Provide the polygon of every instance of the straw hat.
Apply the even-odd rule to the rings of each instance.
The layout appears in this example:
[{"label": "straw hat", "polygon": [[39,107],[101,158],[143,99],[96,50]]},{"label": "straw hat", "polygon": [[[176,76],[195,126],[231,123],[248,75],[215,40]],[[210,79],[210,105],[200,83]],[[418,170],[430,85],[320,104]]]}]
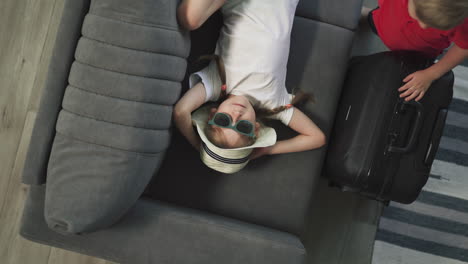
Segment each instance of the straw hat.
[{"label": "straw hat", "polygon": [[274,128],[262,126],[259,131],[255,143],[249,146],[239,148],[227,149],[218,147],[210,142],[204,131],[208,121],[210,113],[210,106],[204,106],[192,113],[192,122],[196,127],[201,140],[200,155],[201,160],[209,167],[217,171],[224,173],[234,173],[246,166],[249,161],[249,157],[254,148],[260,148],[275,145],[277,137]]}]

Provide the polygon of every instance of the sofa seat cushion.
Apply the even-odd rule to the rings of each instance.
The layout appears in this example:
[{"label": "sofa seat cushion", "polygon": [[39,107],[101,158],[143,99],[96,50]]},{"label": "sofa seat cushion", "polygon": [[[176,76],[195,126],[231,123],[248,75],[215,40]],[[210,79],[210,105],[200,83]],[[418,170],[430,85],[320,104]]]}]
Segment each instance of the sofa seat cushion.
[{"label": "sofa seat cushion", "polygon": [[[159,171],[147,190],[147,195],[156,199],[212,212],[244,221],[266,226],[299,235],[306,229],[311,208],[311,200],[321,174],[327,146],[315,150],[262,157],[249,163],[246,167],[237,173],[230,175],[221,174],[208,168],[201,162],[198,154],[179,133],[174,133],[173,140]],[[315,95],[317,102],[304,104],[301,108],[324,132],[328,136],[331,130],[338,101],[345,75],[351,45],[354,33],[348,29],[297,16],[293,24],[290,54],[289,58],[286,85],[290,89],[295,87]],[[206,42],[196,41],[206,39],[202,33],[213,34],[213,31],[204,32],[206,27],[192,34],[192,55],[195,59],[204,49]],[[275,121],[272,125],[276,130],[279,138],[288,138],[296,135],[292,130]]]},{"label": "sofa seat cushion", "polygon": [[121,263],[144,264],[155,263],[199,264],[215,263],[232,264],[282,264],[286,263],[293,264],[304,263],[306,253],[302,244],[296,236],[283,232],[187,208],[178,207],[165,203],[148,199],[140,199],[132,209],[116,224],[110,228],[87,234],[77,235],[63,235],[53,231],[48,228],[43,215],[45,194],[44,186],[31,186],[23,215],[20,233],[24,237],[31,240],[57,247],[65,247],[69,250],[100,257]]}]

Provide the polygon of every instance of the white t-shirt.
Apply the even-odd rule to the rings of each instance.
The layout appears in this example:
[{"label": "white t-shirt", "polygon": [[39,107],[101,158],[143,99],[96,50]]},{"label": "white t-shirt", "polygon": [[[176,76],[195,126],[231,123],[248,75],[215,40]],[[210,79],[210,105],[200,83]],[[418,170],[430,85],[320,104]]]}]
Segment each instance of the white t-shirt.
[{"label": "white t-shirt", "polygon": [[[227,94],[240,95],[245,95],[254,106],[270,109],[289,104],[292,98],[287,91],[285,85],[287,61],[289,53],[291,29],[298,0],[228,0],[221,10],[224,18],[224,25],[221,30],[215,53],[221,57],[225,65]],[[222,83],[218,73],[216,62],[212,61],[206,68],[189,76],[190,87],[201,81],[205,87],[207,96],[205,101],[216,101],[219,97]],[[270,117],[279,120],[288,126],[294,110],[290,108]]]}]

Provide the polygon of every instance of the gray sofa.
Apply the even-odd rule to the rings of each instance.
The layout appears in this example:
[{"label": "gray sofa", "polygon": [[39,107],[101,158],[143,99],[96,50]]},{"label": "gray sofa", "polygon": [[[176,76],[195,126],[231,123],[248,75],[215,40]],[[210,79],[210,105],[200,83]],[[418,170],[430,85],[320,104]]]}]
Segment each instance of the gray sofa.
[{"label": "gray sofa", "polygon": [[[209,169],[201,163],[196,153],[176,130],[169,127],[172,106],[187,87],[187,74],[204,66],[194,62],[199,55],[212,53],[222,20],[217,13],[200,29],[190,34],[179,29],[175,18],[176,0],[145,0],[134,3],[129,0],[66,0],[62,18],[23,174],[23,182],[31,186],[23,215],[20,234],[27,239],[123,263],[305,263],[307,252],[303,243],[312,218],[320,217],[315,211],[313,198],[317,188],[325,158],[326,148],[299,153],[264,157],[253,162],[235,175],[223,175]],[[361,0],[301,0],[298,6],[293,28],[287,80],[287,87],[296,87],[314,94],[317,102],[302,108],[326,134],[330,134],[360,13]],[[93,78],[92,92],[105,97],[98,100],[74,88]],[[293,136],[293,132],[279,124],[272,122],[280,138]],[[134,77],[120,78],[114,74],[136,75],[134,83],[128,80]],[[133,93],[121,92],[121,87],[134,87]],[[155,113],[155,120],[140,113]],[[159,58],[170,55],[170,64]],[[165,36],[163,41],[156,36]]]}]

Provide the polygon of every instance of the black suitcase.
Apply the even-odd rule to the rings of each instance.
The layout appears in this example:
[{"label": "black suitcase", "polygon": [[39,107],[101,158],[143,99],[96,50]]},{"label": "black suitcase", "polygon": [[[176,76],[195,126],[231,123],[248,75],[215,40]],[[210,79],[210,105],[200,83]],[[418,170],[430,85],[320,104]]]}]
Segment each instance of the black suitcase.
[{"label": "black suitcase", "polygon": [[403,203],[410,203],[414,201],[427,181],[443,130],[447,113],[447,108],[452,98],[454,77],[451,71],[438,80],[434,81],[424,97],[418,102],[414,101],[406,102],[400,98],[397,89],[403,85],[402,80],[408,75],[416,71],[424,69],[432,65],[432,61],[414,52],[384,52],[368,56],[355,57],[351,60],[335,120],[326,160],[326,172],[331,184],[346,190],[359,192],[374,199],[386,202],[391,200]]}]

